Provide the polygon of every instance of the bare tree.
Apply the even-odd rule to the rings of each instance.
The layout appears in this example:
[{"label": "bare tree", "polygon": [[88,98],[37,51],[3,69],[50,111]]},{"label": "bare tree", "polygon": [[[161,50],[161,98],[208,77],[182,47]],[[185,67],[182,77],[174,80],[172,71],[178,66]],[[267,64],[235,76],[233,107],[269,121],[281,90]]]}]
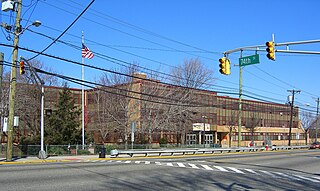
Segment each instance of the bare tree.
[{"label": "bare tree", "polygon": [[127,144],[129,133],[131,115],[134,115],[134,112],[130,111],[130,108],[133,107],[131,103],[132,97],[137,95],[132,95],[131,91],[133,85],[131,76],[137,71],[136,66],[132,65],[128,68],[126,68],[119,72],[127,74],[127,76],[115,74],[116,73],[104,73],[98,81],[102,86],[97,88],[98,90],[95,94],[95,100],[97,105],[96,118],[96,122],[97,124],[95,128],[99,131],[103,140],[105,141],[110,132],[118,132],[122,140]]},{"label": "bare tree", "polygon": [[301,116],[301,122],[302,126],[305,131],[305,140],[306,144],[308,144],[307,139],[307,134],[311,132],[310,130],[316,123],[316,119],[312,114],[311,112],[303,111],[302,112],[300,116]]},{"label": "bare tree", "polygon": [[[175,92],[173,94],[175,99],[179,100],[178,104],[181,105],[187,105],[185,104],[196,105],[200,103],[194,103],[195,97],[195,89],[203,89],[207,88],[214,82],[213,71],[205,67],[205,66],[200,59],[196,58],[197,59],[184,60],[183,64],[178,66],[171,70],[171,79],[172,83],[176,85],[181,86],[180,88],[175,88]],[[201,109],[196,107],[178,106],[172,106],[170,110],[171,111],[170,115],[180,120],[179,124],[188,125],[189,128],[186,128],[181,125],[179,125],[177,131],[181,132],[187,133],[191,127],[190,123],[195,115],[195,113],[200,113]]]},{"label": "bare tree", "polygon": [[236,110],[232,110],[231,113],[231,115],[227,116],[226,121],[226,125],[229,129],[229,147],[233,146],[232,145],[232,136],[233,132],[236,132],[238,123],[238,111]]},{"label": "bare tree", "polygon": [[[16,113],[20,118],[19,126],[15,134],[19,140],[20,136],[24,137],[29,137],[30,142],[34,143],[38,139],[40,132],[40,89],[36,81],[30,70],[26,70],[26,73],[23,75],[17,75],[17,89],[15,109]],[[10,73],[9,71],[4,74],[4,80],[1,101],[2,112],[1,113],[1,117],[8,115],[9,95]],[[39,74],[40,78],[44,81],[46,85],[58,85],[58,78],[53,76],[48,76]],[[34,67],[48,71],[52,71],[52,69],[44,65],[44,63],[38,60],[33,60],[28,62]],[[28,107],[25,106],[28,105]]]},{"label": "bare tree", "polygon": [[246,121],[246,125],[245,127],[251,134],[251,141],[253,145],[254,143],[254,134],[256,131],[259,124],[261,120],[260,115],[258,112],[254,111],[253,111],[249,113],[249,119],[248,117]]}]

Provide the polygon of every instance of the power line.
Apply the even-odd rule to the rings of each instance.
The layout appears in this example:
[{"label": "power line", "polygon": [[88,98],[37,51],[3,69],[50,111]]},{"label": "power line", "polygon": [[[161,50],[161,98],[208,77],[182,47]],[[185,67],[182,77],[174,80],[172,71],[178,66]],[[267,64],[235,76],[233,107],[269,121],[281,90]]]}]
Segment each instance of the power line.
[{"label": "power line", "polygon": [[[117,63],[115,64],[125,67],[129,67],[126,65],[132,65],[139,68],[149,71],[151,72],[146,72],[147,74],[151,74],[152,76],[152,72],[173,78],[177,79],[186,80],[170,74],[168,74],[163,72],[157,71],[141,66],[123,61],[119,59],[114,58],[100,53],[93,51],[92,52],[98,57],[105,60],[112,59],[122,63],[124,64]],[[78,50],[81,50],[81,47],[61,40],[56,41],[66,45]],[[204,83],[204,85],[208,86],[212,86],[225,89],[234,90],[236,89],[232,88],[217,85],[213,84]],[[29,31],[39,35],[43,36],[52,40],[55,38],[49,36],[42,33],[36,32],[30,29],[28,29]],[[86,40],[90,42],[92,40]],[[177,66],[176,68],[178,68]],[[106,58],[108,59],[105,59]]]},{"label": "power line", "polygon": [[[96,0],[92,0],[87,6],[77,17],[62,33],[50,44],[44,49],[39,53],[41,53],[45,52],[48,49],[58,40],[70,29],[73,25],[87,10],[93,3]],[[38,54],[33,57],[27,60],[29,61],[35,58],[41,54]]]},{"label": "power line", "polygon": [[[128,36],[130,36],[143,41],[163,47],[168,48],[173,50],[177,50],[177,49],[170,47],[166,45],[149,40],[138,36],[124,31],[107,25],[85,17],[83,17],[83,19],[91,22],[104,27],[120,33],[124,34]],[[62,8],[51,4],[47,2],[42,1],[42,3],[44,3],[57,9],[61,10],[70,14],[74,15],[75,14],[65,9],[62,9]],[[198,56],[196,57],[207,59],[212,61],[214,59],[210,58],[201,56],[185,52],[185,53],[194,56]]]},{"label": "power line", "polygon": [[[139,31],[149,35],[151,35],[159,38],[162,39],[176,43],[181,45],[195,49],[206,53],[210,53],[222,55],[221,54],[220,52],[215,52],[206,50],[189,44],[175,40],[157,33],[153,32],[138,26],[119,19],[111,16],[105,13],[100,12],[96,10],[92,9],[92,13],[91,14],[95,15],[101,18],[99,15],[98,14],[107,17],[104,19],[107,19],[120,24]],[[70,1],[82,7],[84,6],[72,0],[68,0]],[[66,4],[65,0],[63,3]],[[68,4],[69,6],[71,5],[69,4]],[[99,13],[97,14],[95,13]]]},{"label": "power line", "polygon": [[[172,86],[183,88],[187,88],[192,90],[202,90],[207,91],[209,90],[203,89],[198,89],[176,85],[164,82],[160,82],[149,79],[146,79],[130,75],[119,72],[114,71],[98,67],[86,64],[84,64],[84,66],[106,72],[113,73],[118,75],[122,75],[127,77],[131,77],[143,80],[159,83]],[[35,53],[39,53],[42,55],[52,58],[67,62],[78,65],[82,65],[82,63],[81,63],[64,58],[59,57],[52,55],[47,54],[21,47],[19,47],[19,49]],[[251,98],[269,103],[276,103],[270,101],[258,98],[244,94],[243,95]],[[215,91],[218,93],[227,94],[238,95],[238,93],[227,92],[223,91]],[[12,45],[4,44],[0,43],[0,46],[14,47]],[[105,59],[108,60],[109,62],[116,63],[117,61],[110,59]]]}]

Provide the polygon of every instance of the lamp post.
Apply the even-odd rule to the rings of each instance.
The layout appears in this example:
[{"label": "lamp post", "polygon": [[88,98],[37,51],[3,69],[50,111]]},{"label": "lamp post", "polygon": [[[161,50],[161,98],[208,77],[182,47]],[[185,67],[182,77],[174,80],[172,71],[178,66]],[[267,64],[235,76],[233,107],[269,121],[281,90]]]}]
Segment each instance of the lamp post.
[{"label": "lamp post", "polygon": [[205,126],[205,118],[206,120],[207,116],[202,116],[203,120],[203,126],[204,124],[203,131],[204,129],[203,134],[203,142],[205,148],[205,129],[206,131]]},{"label": "lamp post", "polygon": [[[33,23],[22,30],[21,29],[20,20],[21,22],[21,16],[22,0],[18,0],[17,3],[17,11],[15,25],[15,31],[13,32],[14,36],[13,50],[12,57],[12,64],[11,71],[10,86],[9,107],[8,128],[7,150],[6,162],[7,161],[12,161],[13,141],[13,128],[15,103],[16,83],[16,64],[18,56],[18,51],[19,37],[25,30],[31,26],[36,26],[36,27],[41,25],[41,22],[37,21],[33,22]],[[9,25],[3,24],[2,27],[4,27],[8,32],[8,28],[12,28],[7,26]]]}]

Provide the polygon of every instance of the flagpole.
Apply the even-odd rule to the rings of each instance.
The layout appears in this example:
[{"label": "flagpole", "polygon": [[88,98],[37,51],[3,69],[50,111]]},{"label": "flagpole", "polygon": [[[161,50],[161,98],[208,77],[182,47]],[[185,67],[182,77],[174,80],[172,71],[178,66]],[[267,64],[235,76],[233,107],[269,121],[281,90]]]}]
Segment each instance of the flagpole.
[{"label": "flagpole", "polygon": [[[84,108],[84,57],[82,57],[82,148],[83,150],[85,146],[84,131],[84,116],[85,118],[84,113],[85,113]],[[84,34],[82,30],[82,44],[84,44]]]}]

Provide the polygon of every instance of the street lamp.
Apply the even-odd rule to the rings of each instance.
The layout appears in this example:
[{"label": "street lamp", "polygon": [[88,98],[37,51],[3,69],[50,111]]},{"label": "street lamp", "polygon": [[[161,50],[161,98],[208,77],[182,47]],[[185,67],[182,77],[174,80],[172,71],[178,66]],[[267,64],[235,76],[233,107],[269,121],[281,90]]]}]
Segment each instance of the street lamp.
[{"label": "street lamp", "polygon": [[203,115],[202,117],[203,119],[203,125],[204,125],[203,129],[204,127],[203,131],[204,129],[203,134],[203,142],[205,148],[205,129],[206,131],[205,126],[205,119],[208,117]]},{"label": "street lamp", "polygon": [[32,26],[38,27],[42,24],[41,23],[39,20],[35,20],[33,23],[22,29],[24,30],[21,31],[17,34],[15,35],[19,35],[18,36],[22,34],[23,34],[24,31],[28,29],[28,28]]}]

